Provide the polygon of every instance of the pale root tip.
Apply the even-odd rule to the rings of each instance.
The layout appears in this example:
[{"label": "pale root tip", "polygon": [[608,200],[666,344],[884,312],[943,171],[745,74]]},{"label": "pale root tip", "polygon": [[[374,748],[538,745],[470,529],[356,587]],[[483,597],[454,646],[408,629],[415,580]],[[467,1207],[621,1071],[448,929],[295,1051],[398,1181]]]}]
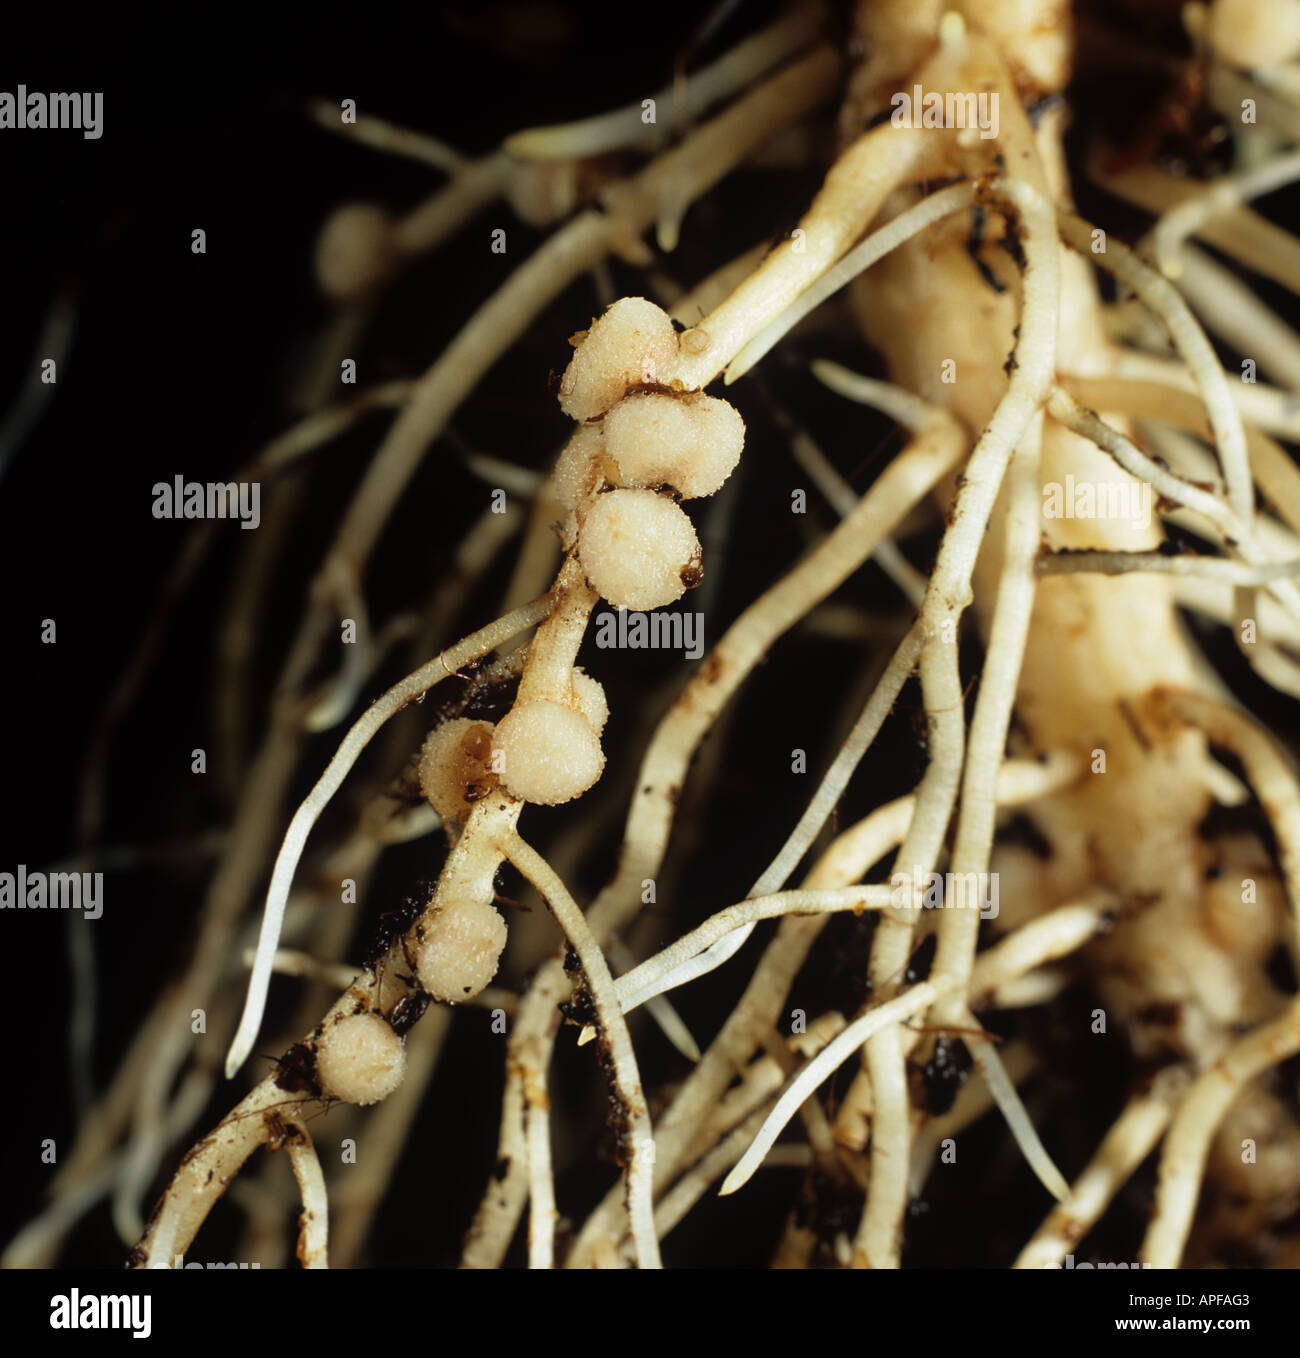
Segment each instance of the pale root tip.
[{"label": "pale root tip", "polygon": [[256,1035],[257,1028],[260,1024],[260,1013],[254,1022],[250,1024],[246,1012],[228,1050],[224,1068],[225,1078],[232,1079],[244,1065],[251,1051]]},{"label": "pale root tip", "polygon": [[543,160],[547,158],[548,149],[554,144],[555,138],[544,130],[536,129],[530,129],[507,136],[502,145],[502,149],[511,157],[522,160]]},{"label": "pale root tip", "polygon": [[948,47],[954,46],[964,41],[966,34],[966,23],[961,13],[954,9],[947,12],[942,16],[939,26],[939,39],[941,44]]},{"label": "pale root tip", "polygon": [[392,275],[398,259],[392,219],[385,209],[374,204],[353,203],[337,208],[322,226],[315,247],[315,269],[318,285],[325,294],[336,302],[351,303],[362,299],[384,284]]}]

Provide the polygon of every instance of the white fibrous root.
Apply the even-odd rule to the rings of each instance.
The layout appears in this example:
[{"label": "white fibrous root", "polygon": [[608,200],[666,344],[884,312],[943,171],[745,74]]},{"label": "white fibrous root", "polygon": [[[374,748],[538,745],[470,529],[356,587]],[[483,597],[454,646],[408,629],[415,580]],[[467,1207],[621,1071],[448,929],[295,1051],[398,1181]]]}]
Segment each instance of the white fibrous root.
[{"label": "white fibrous root", "polygon": [[373,292],[393,275],[399,262],[393,219],[385,209],[375,204],[354,203],[344,205],[331,214],[322,227],[315,248],[315,272],[320,289],[334,301],[344,303],[357,301]]},{"label": "white fibrous root", "polygon": [[738,411],[726,401],[695,392],[678,397],[665,393],[631,393],[609,412],[604,423],[605,448],[616,464],[622,486],[655,488],[668,483],[687,499],[715,494],[738,464],[744,443],[744,424]]},{"label": "white fibrous root", "polygon": [[413,952],[420,986],[437,1001],[448,1003],[462,1002],[481,992],[494,977],[507,939],[507,927],[501,915],[492,905],[491,886],[482,892],[451,896],[431,919],[417,926],[418,941]]},{"label": "white fibrous root", "polygon": [[597,497],[581,524],[577,547],[583,570],[592,587],[612,605],[639,611],[653,609],[673,602],[702,579],[701,549],[690,519],[672,499],[647,489],[617,489]]},{"label": "white fibrous root", "polygon": [[562,804],[584,793],[599,779],[605,762],[596,730],[583,712],[548,698],[517,703],[496,727],[493,742],[493,757],[502,782],[510,793],[526,802],[548,805]]},{"label": "white fibrous root", "polygon": [[405,1071],[405,1043],[385,1019],[374,1013],[343,1015],[326,1027],[316,1042],[316,1074],[324,1094],[329,1098],[364,1106],[382,1101],[401,1084]]},{"label": "white fibrous root", "polygon": [[623,397],[629,386],[669,384],[678,356],[677,335],[670,318],[661,308],[643,298],[623,298],[613,303],[588,331],[572,339],[577,349],[563,376],[560,389],[560,407],[574,420],[585,421],[605,413]]},{"label": "white fibrous root", "polygon": [[472,807],[497,781],[490,765],[493,727],[491,723],[464,718],[458,718],[446,722],[430,733],[422,749],[418,772],[421,789],[425,797],[445,822],[464,823]]}]

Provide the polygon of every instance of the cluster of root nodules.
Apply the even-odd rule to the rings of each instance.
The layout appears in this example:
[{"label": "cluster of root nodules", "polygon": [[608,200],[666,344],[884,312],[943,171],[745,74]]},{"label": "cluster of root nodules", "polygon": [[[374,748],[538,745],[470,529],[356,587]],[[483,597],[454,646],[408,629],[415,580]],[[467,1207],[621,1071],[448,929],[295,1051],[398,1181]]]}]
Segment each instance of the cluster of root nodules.
[{"label": "cluster of root nodules", "polygon": [[584,573],[591,587],[613,606],[642,611],[673,603],[702,579],[701,550],[693,526],[678,501],[710,496],[720,488],[739,462],[745,435],[742,417],[728,402],[685,389],[675,375],[679,350],[677,334],[667,313],[643,298],[617,300],[585,333],[574,337],[576,351],[561,380],[560,403],[565,412],[582,423],[560,455],[555,474],[556,495],[571,513],[565,529],[567,542],[575,543]]}]

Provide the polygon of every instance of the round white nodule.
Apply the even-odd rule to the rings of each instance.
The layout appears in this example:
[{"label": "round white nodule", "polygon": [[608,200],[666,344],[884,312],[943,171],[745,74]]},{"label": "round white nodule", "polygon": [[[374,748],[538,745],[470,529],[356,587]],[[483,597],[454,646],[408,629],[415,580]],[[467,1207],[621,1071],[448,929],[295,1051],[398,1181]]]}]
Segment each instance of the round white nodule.
[{"label": "round white nodule", "polygon": [[604,758],[596,731],[582,712],[549,698],[520,702],[500,722],[494,731],[493,750],[502,783],[513,795],[531,803],[553,805],[569,801],[584,792],[597,781],[603,769]]},{"label": "round white nodule", "polygon": [[620,400],[629,387],[645,383],[668,384],[678,359],[677,337],[670,318],[661,308],[643,298],[623,298],[613,303],[593,324],[578,345],[561,381],[559,402],[564,412],[580,422],[604,413]]},{"label": "round white nodule", "polygon": [[672,500],[647,489],[621,489],[599,495],[583,519],[577,546],[585,575],[597,592],[613,606],[646,611],[673,602],[701,578],[701,549],[690,519]]},{"label": "round white nodule", "polygon": [[315,247],[315,270],[320,289],[337,302],[355,302],[371,293],[392,275],[398,259],[393,220],[386,210],[375,204],[354,203],[342,206],[332,213],[322,227]]},{"label": "round white nodule", "polygon": [[352,1104],[369,1105],[384,1099],[400,1085],[405,1071],[405,1044],[385,1019],[373,1012],[345,1016],[326,1027],[316,1043],[316,1073],[324,1095]]},{"label": "round white nodule", "polygon": [[702,394],[690,394],[679,397],[663,393],[631,392],[609,412],[603,424],[606,449],[617,465],[623,486],[652,488],[668,483],[688,499],[713,495],[737,467],[743,448],[745,427],[738,411],[726,401]]},{"label": "round white nodule", "polygon": [[463,1002],[482,991],[495,976],[507,937],[507,926],[498,911],[488,902],[462,901],[443,907],[423,929],[423,936],[415,948],[415,961],[421,986],[436,1000],[447,1003]]}]

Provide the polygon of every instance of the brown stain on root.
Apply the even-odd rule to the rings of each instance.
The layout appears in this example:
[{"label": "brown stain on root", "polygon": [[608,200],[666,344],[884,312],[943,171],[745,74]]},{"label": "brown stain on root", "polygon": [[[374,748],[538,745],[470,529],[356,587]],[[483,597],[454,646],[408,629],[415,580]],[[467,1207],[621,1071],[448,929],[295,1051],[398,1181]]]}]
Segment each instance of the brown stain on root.
[{"label": "brown stain on root", "polygon": [[618,1084],[610,1045],[604,1031],[597,1028],[597,1056],[606,1084],[608,1103],[606,1122],[614,1137],[614,1158],[619,1167],[625,1169],[631,1161],[631,1114],[629,1106]]},{"label": "brown stain on root", "polygon": [[277,1110],[269,1110],[264,1113],[262,1118],[266,1133],[266,1146],[273,1151],[278,1150],[288,1144],[300,1144],[306,1141],[306,1132],[293,1118],[286,1118]]},{"label": "brown stain on root", "polygon": [[277,1087],[291,1093],[305,1093],[319,1099],[322,1092],[316,1074],[315,1051],[305,1043],[296,1043],[287,1049],[277,1065],[273,1078]]}]

